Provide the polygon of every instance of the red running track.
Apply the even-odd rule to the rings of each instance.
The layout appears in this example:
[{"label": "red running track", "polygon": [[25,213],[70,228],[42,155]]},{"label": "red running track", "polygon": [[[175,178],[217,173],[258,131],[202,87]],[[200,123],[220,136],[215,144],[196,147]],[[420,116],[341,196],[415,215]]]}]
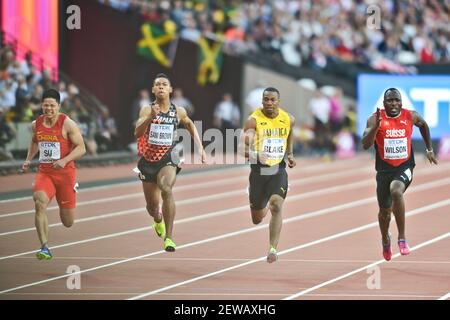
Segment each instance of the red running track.
[{"label": "red running track", "polygon": [[[265,263],[265,257],[268,247],[268,215],[262,224],[255,226],[251,222],[246,191],[249,169],[245,167],[181,174],[174,190],[177,206],[174,239],[178,246],[175,254],[162,251],[162,240],[156,237],[151,228],[152,221],[146,212],[140,181],[83,190],[78,196],[77,221],[69,230],[60,224],[58,211],[53,200],[48,212],[50,227],[49,243],[55,258],[50,261],[38,261],[33,254],[39,245],[34,226],[33,204],[30,197],[0,202],[0,299],[430,299],[449,298],[450,286],[450,198],[450,162],[443,162],[436,166],[428,165],[419,157],[412,184],[405,196],[407,212],[407,237],[413,250],[409,256],[396,256],[389,262],[382,261],[375,192],[375,176],[373,160],[368,154],[356,158],[325,163],[312,159],[299,159],[297,167],[288,171],[290,187],[283,211],[284,222],[279,247],[279,260],[273,264]],[[103,180],[131,176],[132,164],[112,168],[80,169],[80,175],[86,180]],[[81,288],[71,290],[67,288],[69,266],[79,266]],[[30,174],[21,177],[19,183],[26,188],[34,177]],[[390,226],[394,239],[397,235],[395,222],[393,218]],[[399,252],[394,242],[394,254]],[[11,183],[11,190],[19,189]]]}]

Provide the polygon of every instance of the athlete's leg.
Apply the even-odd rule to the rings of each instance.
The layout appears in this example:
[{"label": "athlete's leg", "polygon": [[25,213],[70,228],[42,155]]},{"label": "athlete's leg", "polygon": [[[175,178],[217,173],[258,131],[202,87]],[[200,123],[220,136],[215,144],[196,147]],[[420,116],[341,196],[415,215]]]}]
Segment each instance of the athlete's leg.
[{"label": "athlete's leg", "polygon": [[406,188],[404,183],[398,180],[393,180],[390,185],[390,191],[392,199],[392,210],[395,217],[396,222],[398,230],[398,239],[405,239],[405,206],[404,201],[403,194]]},{"label": "athlete's leg", "polygon": [[143,189],[145,197],[146,203],[146,208],[149,214],[153,218],[156,223],[160,223],[162,221],[162,217],[160,214],[159,204],[161,195],[161,191],[156,183],[142,181]]},{"label": "athlete's leg", "polygon": [[271,213],[271,218],[269,226],[270,236],[270,246],[276,249],[278,245],[280,235],[282,226],[282,208],[284,200],[280,195],[275,194],[270,197],[269,202],[269,206]]},{"label": "athlete's leg", "polygon": [[172,239],[172,235],[174,218],[176,213],[176,209],[173,195],[172,190],[174,184],[176,180],[176,168],[172,166],[165,166],[158,172],[157,179],[157,185],[161,191],[161,195],[163,202],[162,208],[166,229],[166,238]]},{"label": "athlete's leg", "polygon": [[264,218],[267,214],[268,210],[267,206],[266,208],[255,210],[257,209],[251,209],[252,222],[256,225],[257,224],[261,223]]},{"label": "athlete's leg", "polygon": [[59,215],[60,213],[60,218],[62,223],[65,227],[69,228],[73,225],[75,217],[75,208],[60,208]]},{"label": "athlete's leg", "polygon": [[383,245],[387,245],[390,243],[389,234],[389,228],[391,217],[391,212],[392,212],[391,208],[381,208],[380,206],[378,215],[379,227],[381,232],[382,240]]},{"label": "athlete's leg", "polygon": [[48,240],[48,219],[46,213],[46,209],[49,203],[49,199],[45,191],[35,191],[33,194],[33,198],[35,205],[35,225],[41,245],[45,245]]}]

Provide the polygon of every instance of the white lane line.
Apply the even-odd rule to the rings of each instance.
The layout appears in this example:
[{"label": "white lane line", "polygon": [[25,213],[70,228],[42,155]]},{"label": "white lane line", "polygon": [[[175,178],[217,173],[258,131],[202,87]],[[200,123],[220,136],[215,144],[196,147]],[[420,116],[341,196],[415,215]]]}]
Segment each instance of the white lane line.
[{"label": "white lane line", "polygon": [[[231,208],[197,216],[174,221],[175,224],[180,224],[192,222],[235,213],[248,209],[248,205],[245,205],[237,207]],[[92,238],[49,247],[53,249],[71,246],[121,236],[148,230],[149,230],[153,227],[144,227],[140,228],[125,231]],[[448,178],[426,183],[413,187],[409,192],[410,193],[421,191],[440,186],[445,185],[450,183],[450,178]],[[296,201],[310,196],[321,195],[327,192],[327,189],[323,189],[320,194],[320,191],[312,191],[302,194],[300,194],[286,198],[286,202]],[[376,197],[371,197],[360,200],[350,202],[351,206],[343,205],[339,205],[333,208],[345,209],[353,207],[354,205],[363,205],[375,201]],[[0,261],[6,259],[13,258],[37,252],[39,250],[33,250],[16,254],[0,257]],[[328,209],[322,209],[315,212],[313,216],[325,214],[329,212]],[[345,186],[341,186],[339,187],[331,187],[330,190],[345,190]],[[142,209],[132,209],[135,210],[144,210]]]},{"label": "white lane line", "polygon": [[[327,180],[334,178],[345,177],[351,175],[355,175],[359,173],[369,172],[373,171],[367,167],[355,169],[353,168],[347,170],[308,177],[304,177],[301,179],[296,179],[295,185],[305,184],[313,182],[318,182]],[[197,183],[180,186],[175,186],[174,192],[179,192],[187,190],[210,188],[211,186],[233,184],[238,182],[242,179],[243,183],[247,181],[247,176],[238,176],[232,178],[218,179],[207,182]],[[118,201],[138,197],[143,197],[143,191],[130,194],[95,199],[86,201],[81,201],[77,203],[77,208],[85,205],[107,203],[114,201]],[[2,218],[17,216],[28,214],[34,214],[35,210],[26,210],[2,214],[0,216]],[[60,208],[57,206],[52,206],[47,208],[47,212],[51,210],[56,210]],[[302,172],[296,170],[295,175],[300,176]]]},{"label": "white lane line", "polygon": [[[350,166],[354,163],[358,163],[365,164],[365,158],[359,156],[351,159],[335,160],[334,162],[326,163],[318,163],[310,165],[309,164],[301,168],[302,172],[316,171],[316,169],[320,169],[317,171],[322,171],[322,169],[327,169],[332,166],[334,168],[344,166],[342,167]],[[249,171],[248,165],[236,165],[232,167],[218,168],[205,171],[186,172],[178,177],[178,181],[183,181],[189,179],[198,175],[205,176],[209,176],[228,171],[237,171],[235,170]],[[79,192],[81,193],[117,187],[119,187],[130,184],[140,184],[140,182],[137,178],[136,181],[126,182],[109,185],[82,188]],[[0,204],[13,202],[25,200],[32,200],[32,196],[26,196],[24,197],[14,198],[10,199],[0,200]],[[135,176],[132,172],[132,168],[130,166],[130,177]],[[296,158],[297,162],[300,162],[306,158]]]},{"label": "white lane line", "polygon": [[[375,262],[360,268],[358,268],[352,271],[342,275],[321,283],[317,285],[289,296],[282,300],[290,300],[294,299],[331,284],[346,278],[375,266],[386,262],[386,260],[382,259]],[[450,232],[444,234],[424,242],[420,244],[410,248],[410,251],[414,251],[419,249],[430,245],[441,240],[445,239],[450,236]],[[400,253],[396,253],[392,257],[392,260],[400,256]]]},{"label": "white lane line", "polygon": [[[296,196],[287,197],[287,201],[292,198],[297,200],[307,198],[314,196],[328,194],[370,185],[374,184],[373,179],[368,179],[353,183],[312,191],[295,195]],[[243,190],[237,190],[217,194],[176,201],[178,206],[225,198],[243,194]],[[103,219],[137,213],[145,212],[145,208],[136,208],[132,209],[119,211],[75,220],[76,223],[88,222]],[[444,185],[450,182],[450,178],[447,178],[423,184],[418,186],[420,189],[420,186],[427,188],[430,186],[433,187],[437,185]],[[35,228],[32,227],[0,233],[0,236],[10,235],[19,233],[35,231]],[[306,184],[311,182],[313,177],[309,180],[300,178],[292,181],[291,186],[296,186],[302,184]],[[61,223],[49,224],[49,228],[60,227],[64,225]],[[317,178],[321,178],[324,176],[319,176]]]},{"label": "white lane line", "polygon": [[[243,205],[241,206],[217,211],[192,217],[174,221],[174,224],[180,224],[202,220],[206,219],[240,212],[248,209],[248,205]],[[83,243],[120,236],[151,229],[153,227],[144,227],[98,237],[63,244],[50,247],[50,249],[54,249],[68,246],[77,245]],[[332,187],[327,189],[323,189],[319,191],[313,191],[293,196],[286,199],[286,202],[291,202],[310,197],[319,196],[330,192],[346,190],[349,188],[346,185],[338,187]],[[128,210],[107,214],[108,217],[113,216],[117,216],[146,211],[142,208],[139,208]],[[0,261],[3,260],[37,252],[37,250],[30,251],[12,255],[0,257]],[[98,216],[95,217],[87,218],[91,221],[100,217]],[[36,230],[33,228],[28,228],[23,231],[31,231]],[[362,182],[357,182],[358,187]],[[450,177],[447,182],[450,183]],[[62,225],[60,222],[58,225]]]},{"label": "white lane line", "polygon": [[[373,184],[373,179],[362,180],[357,182],[330,188],[315,190],[308,192],[299,194],[296,196],[302,195],[304,198],[338,192],[345,190],[349,190]],[[176,202],[177,206],[194,204],[195,203],[204,202],[242,195],[245,195],[245,191],[243,187],[242,190],[237,190],[220,193],[183,200],[179,200]],[[131,209],[114,212],[75,220],[75,223],[87,222],[92,221],[125,215],[143,212],[147,212],[145,208],[134,208],[136,209]],[[35,231],[35,227],[21,229],[0,233],[0,236],[4,236],[9,235],[31,231]],[[290,186],[309,183],[305,179],[301,179],[293,180]],[[49,224],[49,228],[64,226],[61,222],[57,223]],[[138,196],[142,196],[140,192]],[[122,196],[121,200],[124,199]]]},{"label": "white lane line", "polygon": [[447,294],[443,296],[438,298],[437,300],[446,300],[450,299],[450,292],[447,293]]},{"label": "white lane line", "polygon": [[[65,274],[58,276],[0,291],[0,295],[10,292],[65,278],[76,274],[80,274],[111,267],[117,265],[141,259],[160,254],[165,253],[164,249],[146,254],[118,261],[90,268],[69,274]],[[333,207],[327,208],[286,219],[284,224],[302,220],[316,216],[322,215],[333,212],[358,206],[376,200],[374,197],[364,199],[343,204]],[[220,235],[178,246],[178,250],[194,246],[240,235],[267,228],[269,224],[265,224],[237,231]],[[411,216],[422,212],[445,206],[450,204],[450,199],[413,210],[406,216]],[[263,260],[267,257],[262,257],[245,263],[210,274],[209,276],[221,273]],[[300,249],[304,247],[313,245],[324,241],[328,241],[331,237],[327,237],[320,240],[314,241],[307,244],[301,245],[293,249],[281,251],[281,254]],[[354,233],[377,225],[377,222],[376,222],[357,228],[351,229]],[[205,274],[204,276],[191,279],[187,283],[193,282],[208,277]],[[146,294],[145,296],[166,290],[159,289]],[[340,233],[341,235],[349,233],[351,231]],[[184,282],[176,284],[180,287]],[[172,285],[166,289],[167,290],[176,285]]]},{"label": "white lane line", "polygon": [[[157,261],[249,261],[255,258],[254,257],[242,258],[209,258],[187,257],[154,257],[150,258],[145,258],[140,260]],[[351,263],[370,263],[374,260],[338,260],[316,259],[281,259],[280,263],[292,262],[311,263],[318,263],[322,264],[324,263],[335,264],[342,263],[346,264]],[[51,260],[121,260],[129,258],[127,257],[117,257],[75,256],[57,256]],[[398,260],[394,261],[390,261],[390,264],[450,264],[450,261],[433,261],[411,260],[405,261]],[[23,256],[21,257],[17,257],[17,259],[29,259],[34,260],[37,258],[33,256]]]},{"label": "white lane line", "polygon": [[[207,278],[233,270],[265,260],[267,256],[264,256],[259,258],[233,266],[215,271],[213,272],[184,281],[180,282],[130,298],[129,300],[135,300],[144,298],[153,295],[178,287],[182,286]],[[378,222],[374,222],[362,226],[346,230],[346,231],[335,234],[285,250],[279,252],[278,254],[281,255],[303,249],[312,246],[339,238],[369,229],[373,227],[378,226]],[[433,204],[412,210],[407,216],[413,216],[425,212],[429,212],[432,210],[450,205],[450,198]],[[450,232],[444,235],[434,239],[433,242],[440,240],[450,235]],[[424,245],[419,246],[413,247],[416,249]],[[361,270],[367,269],[370,265]]]}]

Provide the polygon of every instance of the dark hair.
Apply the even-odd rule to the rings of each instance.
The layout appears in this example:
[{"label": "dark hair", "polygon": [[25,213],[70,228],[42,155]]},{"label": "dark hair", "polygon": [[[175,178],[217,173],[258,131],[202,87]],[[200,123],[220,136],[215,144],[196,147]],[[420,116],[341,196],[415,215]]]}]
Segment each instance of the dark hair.
[{"label": "dark hair", "polygon": [[263,96],[264,94],[264,93],[269,92],[276,92],[278,96],[278,98],[280,97],[280,93],[279,90],[273,87],[267,87],[263,92]]},{"label": "dark hair", "polygon": [[60,95],[59,91],[58,91],[54,89],[48,89],[46,90],[45,90],[42,96],[42,102],[47,98],[52,98],[56,100],[59,105],[60,103]]},{"label": "dark hair", "polygon": [[391,91],[395,91],[396,92],[401,96],[401,95],[398,89],[397,88],[393,88],[394,87],[390,88],[389,87],[386,91],[385,89],[384,95],[383,99],[384,98],[385,101],[387,93]]},{"label": "dark hair", "polygon": [[162,73],[158,73],[154,79],[153,83],[157,78],[164,78],[168,80],[170,83],[170,80],[168,76],[166,74]]}]

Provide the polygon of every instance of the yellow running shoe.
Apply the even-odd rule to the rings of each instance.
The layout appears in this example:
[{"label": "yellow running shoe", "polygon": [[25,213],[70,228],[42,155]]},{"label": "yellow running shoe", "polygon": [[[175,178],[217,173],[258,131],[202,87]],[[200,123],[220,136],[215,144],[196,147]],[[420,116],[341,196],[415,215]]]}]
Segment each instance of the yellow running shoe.
[{"label": "yellow running shoe", "polygon": [[278,258],[277,251],[274,247],[271,246],[269,250],[269,252],[267,256],[267,261],[268,263],[272,263],[276,261],[277,261]]},{"label": "yellow running shoe", "polygon": [[154,229],[157,236],[161,238],[164,238],[166,233],[165,226],[165,225],[164,221],[160,220],[162,221],[158,223],[155,222],[153,225],[153,229]]},{"label": "yellow running shoe", "polygon": [[176,249],[176,245],[170,238],[166,238],[164,241],[164,247],[165,251],[170,252],[174,252]]}]

